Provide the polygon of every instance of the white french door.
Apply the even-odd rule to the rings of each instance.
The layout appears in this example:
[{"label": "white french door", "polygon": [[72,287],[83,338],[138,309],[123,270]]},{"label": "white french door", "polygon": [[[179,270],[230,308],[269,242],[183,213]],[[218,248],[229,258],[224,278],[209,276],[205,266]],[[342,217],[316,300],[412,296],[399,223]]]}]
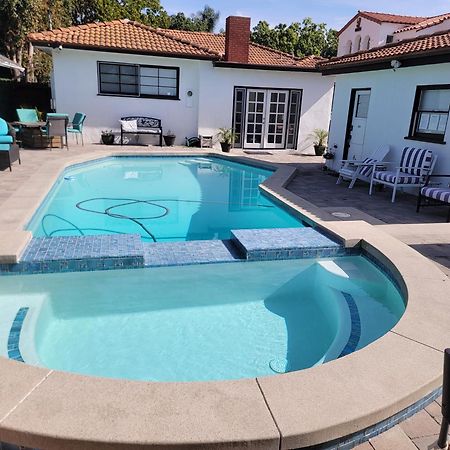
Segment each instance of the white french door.
[{"label": "white french door", "polygon": [[268,92],[267,99],[267,103],[266,126],[264,148],[285,148],[286,124],[287,120],[288,94],[286,91],[278,91],[272,90]]},{"label": "white french door", "polygon": [[366,128],[370,99],[371,91],[367,89],[355,91],[355,98],[352,115],[352,119],[350,131],[348,155],[347,159],[361,160],[367,155],[364,155],[364,145]]},{"label": "white french door", "polygon": [[289,96],[287,91],[260,89],[247,89],[246,116],[246,121],[244,139],[244,148],[265,148],[270,149],[285,148],[285,144],[287,120],[287,113]]}]

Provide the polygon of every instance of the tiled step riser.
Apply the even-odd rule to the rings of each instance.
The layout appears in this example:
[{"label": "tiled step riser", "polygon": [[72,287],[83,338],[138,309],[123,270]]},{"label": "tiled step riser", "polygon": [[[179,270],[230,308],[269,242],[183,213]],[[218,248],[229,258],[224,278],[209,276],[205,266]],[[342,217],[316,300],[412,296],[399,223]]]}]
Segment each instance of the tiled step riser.
[{"label": "tiled step riser", "polygon": [[16,264],[0,264],[0,274],[30,274],[89,271],[139,268],[232,262],[244,260],[253,261],[334,257],[346,254],[345,248],[312,228],[307,227],[288,229],[254,229],[232,231],[232,239],[225,241],[216,240],[179,242],[143,243],[138,235],[109,235],[43,238],[34,238],[27,247],[20,262]]},{"label": "tiled step riser", "polygon": [[312,228],[305,228],[274,229],[242,230],[232,231],[232,241],[247,260],[252,261],[291,259],[336,257],[347,254],[345,248]]}]

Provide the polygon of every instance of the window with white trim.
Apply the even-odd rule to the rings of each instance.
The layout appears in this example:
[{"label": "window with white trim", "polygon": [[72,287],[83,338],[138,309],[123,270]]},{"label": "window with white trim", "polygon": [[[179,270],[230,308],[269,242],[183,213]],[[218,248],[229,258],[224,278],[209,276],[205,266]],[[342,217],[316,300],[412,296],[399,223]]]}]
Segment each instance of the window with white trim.
[{"label": "window with white trim", "polygon": [[415,137],[423,140],[427,140],[433,142],[443,142],[446,131],[450,106],[450,85],[444,86],[423,86],[417,88],[415,103],[410,133],[410,137]]},{"label": "window with white trim", "polygon": [[127,64],[107,62],[98,62],[98,76],[99,94],[106,95],[128,96],[149,98],[172,99],[179,99],[179,67],[174,67],[158,66]]}]

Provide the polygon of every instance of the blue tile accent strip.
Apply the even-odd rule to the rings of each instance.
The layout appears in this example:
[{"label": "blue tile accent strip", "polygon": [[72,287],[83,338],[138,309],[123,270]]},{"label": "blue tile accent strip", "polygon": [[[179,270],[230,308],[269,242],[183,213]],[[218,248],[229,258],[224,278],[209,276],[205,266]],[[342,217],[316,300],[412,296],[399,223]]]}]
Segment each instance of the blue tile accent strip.
[{"label": "blue tile accent strip", "polygon": [[232,239],[236,245],[244,254],[247,260],[266,260],[289,259],[329,257],[340,256],[346,254],[344,247],[338,243],[327,237],[313,228],[307,227],[303,228],[258,229],[232,230]]},{"label": "blue tile accent strip", "polygon": [[330,442],[320,444],[303,448],[306,450],[349,450],[388,430],[401,422],[414,415],[418,412],[423,409],[439,397],[442,393],[442,387],[440,387],[415,403],[396,414],[378,423],[357,432]]},{"label": "blue tile accent strip", "polygon": [[25,262],[48,261],[56,261],[76,259],[102,258],[115,257],[138,257],[143,255],[143,248],[140,236],[136,234],[118,234],[113,235],[76,236],[58,237],[33,238],[22,256],[21,261]]},{"label": "blue tile accent strip", "polygon": [[119,235],[72,236],[68,237],[33,238],[25,250],[21,260],[18,264],[0,264],[0,275],[11,274],[30,274],[84,271],[138,268],[144,266],[144,248],[139,235],[124,234]]},{"label": "blue tile accent strip", "polygon": [[341,291],[347,303],[350,312],[351,320],[351,332],[348,341],[346,345],[339,356],[339,358],[354,352],[359,344],[361,333],[361,322],[358,308],[356,303],[352,295],[348,293]]},{"label": "blue tile accent strip", "polygon": [[21,307],[18,311],[13,322],[9,333],[7,351],[8,349],[8,356],[9,358],[17,361],[24,362],[19,347],[20,335],[22,328],[24,320],[28,312],[29,308],[27,307]]},{"label": "blue tile accent strip", "polygon": [[198,264],[213,263],[232,262],[242,260],[230,241],[210,240],[206,241],[172,242],[168,243],[144,243],[144,263],[146,267],[176,266],[177,265]]}]

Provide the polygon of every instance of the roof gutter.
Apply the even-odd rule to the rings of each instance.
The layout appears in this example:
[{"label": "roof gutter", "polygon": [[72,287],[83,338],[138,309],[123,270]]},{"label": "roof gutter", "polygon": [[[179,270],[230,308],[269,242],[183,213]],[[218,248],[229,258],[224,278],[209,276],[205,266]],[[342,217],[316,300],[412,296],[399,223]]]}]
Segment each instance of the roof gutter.
[{"label": "roof gutter", "polygon": [[372,60],[368,60],[332,65],[328,67],[324,66],[319,66],[319,70],[321,71],[323,76],[350,73],[392,69],[391,64],[391,60],[397,60],[401,62],[403,67],[410,67],[424,65],[438,64],[450,62],[450,48],[431,50],[425,52],[419,52],[403,55],[394,55]]},{"label": "roof gutter", "polygon": [[213,62],[214,67],[222,68],[235,69],[241,69],[264,70],[279,71],[302,72],[319,73],[321,72],[317,67],[313,68],[302,67],[296,66],[285,66],[269,65],[253,64],[235,63],[223,61],[217,61],[217,60]]}]

